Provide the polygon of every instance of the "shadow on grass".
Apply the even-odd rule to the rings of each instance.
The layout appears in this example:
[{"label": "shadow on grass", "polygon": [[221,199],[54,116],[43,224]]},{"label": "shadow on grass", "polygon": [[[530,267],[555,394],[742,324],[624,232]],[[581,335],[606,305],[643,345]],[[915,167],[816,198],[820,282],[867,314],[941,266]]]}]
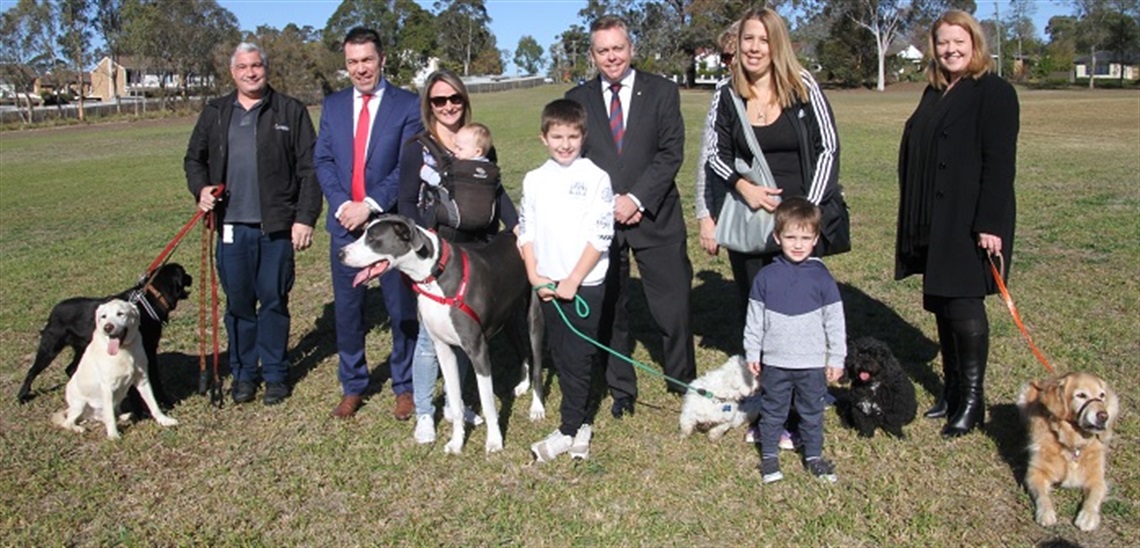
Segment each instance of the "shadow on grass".
[{"label": "shadow on grass", "polygon": [[937,395],[942,393],[942,383],[940,377],[929,367],[929,363],[937,356],[939,349],[937,341],[929,339],[920,329],[909,323],[888,306],[854,286],[840,282],[839,287],[843,300],[847,326],[847,334],[849,341],[865,337],[874,337],[886,343],[898,359],[906,373],[928,392]]},{"label": "shadow on grass", "polygon": [[1027,454],[1025,450],[1025,443],[1027,432],[1016,405],[1012,403],[1003,403],[990,406],[988,420],[985,426],[985,434],[992,439],[1002,460],[1009,466],[1013,480],[1022,484],[1027,468]]},{"label": "shadow on grass", "polygon": [[742,303],[738,302],[736,286],[732,279],[726,278],[722,273],[712,270],[705,270],[695,273],[699,282],[692,290],[692,324],[698,347],[718,350],[726,355],[741,354],[743,350],[742,343],[743,321],[744,316]]}]

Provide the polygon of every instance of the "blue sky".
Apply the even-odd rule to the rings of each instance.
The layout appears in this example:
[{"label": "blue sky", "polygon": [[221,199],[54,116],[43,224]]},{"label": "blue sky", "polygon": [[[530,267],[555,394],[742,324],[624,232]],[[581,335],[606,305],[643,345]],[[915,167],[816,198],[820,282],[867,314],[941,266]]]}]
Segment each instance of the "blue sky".
[{"label": "blue sky", "polygon": [[[544,49],[554,42],[555,37],[579,19],[577,14],[586,4],[586,0],[485,0],[499,49],[514,50],[523,35],[532,35]],[[242,30],[252,30],[263,23],[280,29],[292,22],[300,26],[309,25],[315,28],[323,28],[341,0],[219,0],[219,4],[235,14]],[[1034,17],[1038,32],[1041,35],[1050,16],[1072,12],[1062,1],[1040,0]],[[980,19],[993,18],[995,0],[978,0],[976,14]],[[432,0],[416,0],[424,9],[433,10]],[[1008,1],[1002,1],[1000,7],[1004,18],[1008,13]],[[515,73],[511,59],[506,59],[508,75]],[[6,5],[11,0],[2,0]]]}]

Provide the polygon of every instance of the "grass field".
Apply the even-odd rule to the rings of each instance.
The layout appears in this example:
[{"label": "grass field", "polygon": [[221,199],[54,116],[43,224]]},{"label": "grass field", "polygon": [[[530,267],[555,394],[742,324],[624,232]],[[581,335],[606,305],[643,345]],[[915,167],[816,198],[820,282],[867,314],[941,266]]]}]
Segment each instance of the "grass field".
[{"label": "grass field", "polygon": [[[531,465],[528,445],[553,430],[559,394],[553,381],[546,422],[531,424],[524,405],[501,399],[506,450],[485,456],[483,428],[475,428],[461,457],[412,442],[412,424],[394,421],[387,385],[350,421],[336,421],[328,415],[338,398],[326,235],[320,228],[314,248],[298,257],[298,279],[292,294],[294,396],[272,409],[257,403],[215,409],[193,392],[198,365],[197,294],[207,287],[198,273],[199,236],[195,230],[174,256],[196,275],[192,299],[177,309],[160,348],[164,381],[180,401],[171,414],[182,424],[167,430],[148,420],[125,428],[120,442],[108,442],[99,430],[80,435],[54,428],[48,417],[63,406],[64,367],[57,363],[36,381],[37,399],[19,406],[14,396],[32,359],[40,328],[52,304],[67,296],[112,294],[129,286],[194,211],[180,163],[194,120],[186,118],[0,134],[0,545],[339,545],[343,544],[710,545],[1133,545],[1140,536],[1140,467],[1136,361],[1140,348],[1140,94],[1134,91],[1020,91],[1022,110],[1017,185],[1019,213],[1011,289],[1039,345],[1061,371],[1087,370],[1104,376],[1120,391],[1123,411],[1108,469],[1111,488],[1100,530],[1085,534],[1071,524],[1081,495],[1068,489],[1058,496],[1060,524],[1047,530],[1035,524],[1030,500],[1019,483],[1026,462],[1014,400],[1022,382],[1045,376],[998,300],[990,299],[992,346],[987,386],[987,431],[948,442],[939,438],[939,423],[917,419],[907,440],[859,439],[829,412],[826,452],[837,465],[840,483],[826,486],[810,479],[790,452],[782,455],[787,480],[763,487],[755,468],[757,453],[734,432],[718,443],[677,437],[678,401],[667,396],[661,381],[643,374],[637,416],[620,422],[599,416],[590,461]],[[941,387],[933,319],[921,309],[919,280],[892,281],[898,138],[921,90],[913,87],[880,92],[830,91],[842,142],[842,176],[852,213],[855,250],[828,262],[843,287],[851,336],[875,335],[891,344],[917,386],[922,410]],[[475,118],[493,128],[507,187],[517,200],[522,173],[541,162],[545,154],[537,138],[540,106],[563,93],[564,87],[476,95]],[[695,324],[700,370],[716,367],[740,344],[727,259],[701,252],[689,214]],[[708,92],[683,92],[682,104],[687,125],[687,161],[677,179],[689,204],[695,158]],[[634,321],[638,360],[656,364],[659,342],[639,300]],[[379,311],[367,345],[376,364],[385,358],[389,341],[385,316]],[[500,347],[495,357],[509,365],[514,354]]]}]

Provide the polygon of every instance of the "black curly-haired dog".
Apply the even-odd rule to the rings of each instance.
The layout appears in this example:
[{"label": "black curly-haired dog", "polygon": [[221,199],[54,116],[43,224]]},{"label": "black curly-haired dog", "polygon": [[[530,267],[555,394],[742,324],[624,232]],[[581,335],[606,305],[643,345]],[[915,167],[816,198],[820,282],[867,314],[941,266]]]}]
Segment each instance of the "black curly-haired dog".
[{"label": "black curly-haired dog", "polygon": [[903,426],[913,421],[918,410],[914,386],[887,345],[881,341],[868,337],[855,340],[849,344],[845,365],[846,373],[851,383],[848,402],[841,408],[846,422],[857,430],[860,437],[872,437],[877,427],[897,438],[905,438]]}]

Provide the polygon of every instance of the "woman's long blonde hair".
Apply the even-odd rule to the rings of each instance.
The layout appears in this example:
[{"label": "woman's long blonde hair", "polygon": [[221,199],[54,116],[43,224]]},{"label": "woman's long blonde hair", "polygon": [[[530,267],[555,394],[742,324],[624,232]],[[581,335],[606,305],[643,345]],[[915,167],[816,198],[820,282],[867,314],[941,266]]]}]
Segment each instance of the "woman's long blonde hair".
[{"label": "woman's long blonde hair", "polygon": [[927,78],[931,86],[937,89],[945,89],[949,84],[949,77],[939,64],[936,55],[936,33],[942,26],[949,25],[961,27],[970,34],[973,45],[972,55],[963,77],[978,78],[990,70],[992,64],[985,37],[980,25],[974,17],[965,11],[955,10],[950,10],[933,22],[928,35],[927,54],[929,60],[926,71]]},{"label": "woman's long blonde hair", "polygon": [[769,53],[771,60],[771,78],[775,100],[783,109],[798,101],[805,102],[809,100],[808,91],[801,78],[802,66],[796,57],[785,22],[773,9],[765,8],[751,8],[740,19],[736,42],[737,50],[732,63],[731,71],[734,88],[741,97],[747,99],[753,98],[749,79],[742,62],[743,50],[741,42],[746,22],[750,20],[758,20],[765,26],[768,35]]}]

